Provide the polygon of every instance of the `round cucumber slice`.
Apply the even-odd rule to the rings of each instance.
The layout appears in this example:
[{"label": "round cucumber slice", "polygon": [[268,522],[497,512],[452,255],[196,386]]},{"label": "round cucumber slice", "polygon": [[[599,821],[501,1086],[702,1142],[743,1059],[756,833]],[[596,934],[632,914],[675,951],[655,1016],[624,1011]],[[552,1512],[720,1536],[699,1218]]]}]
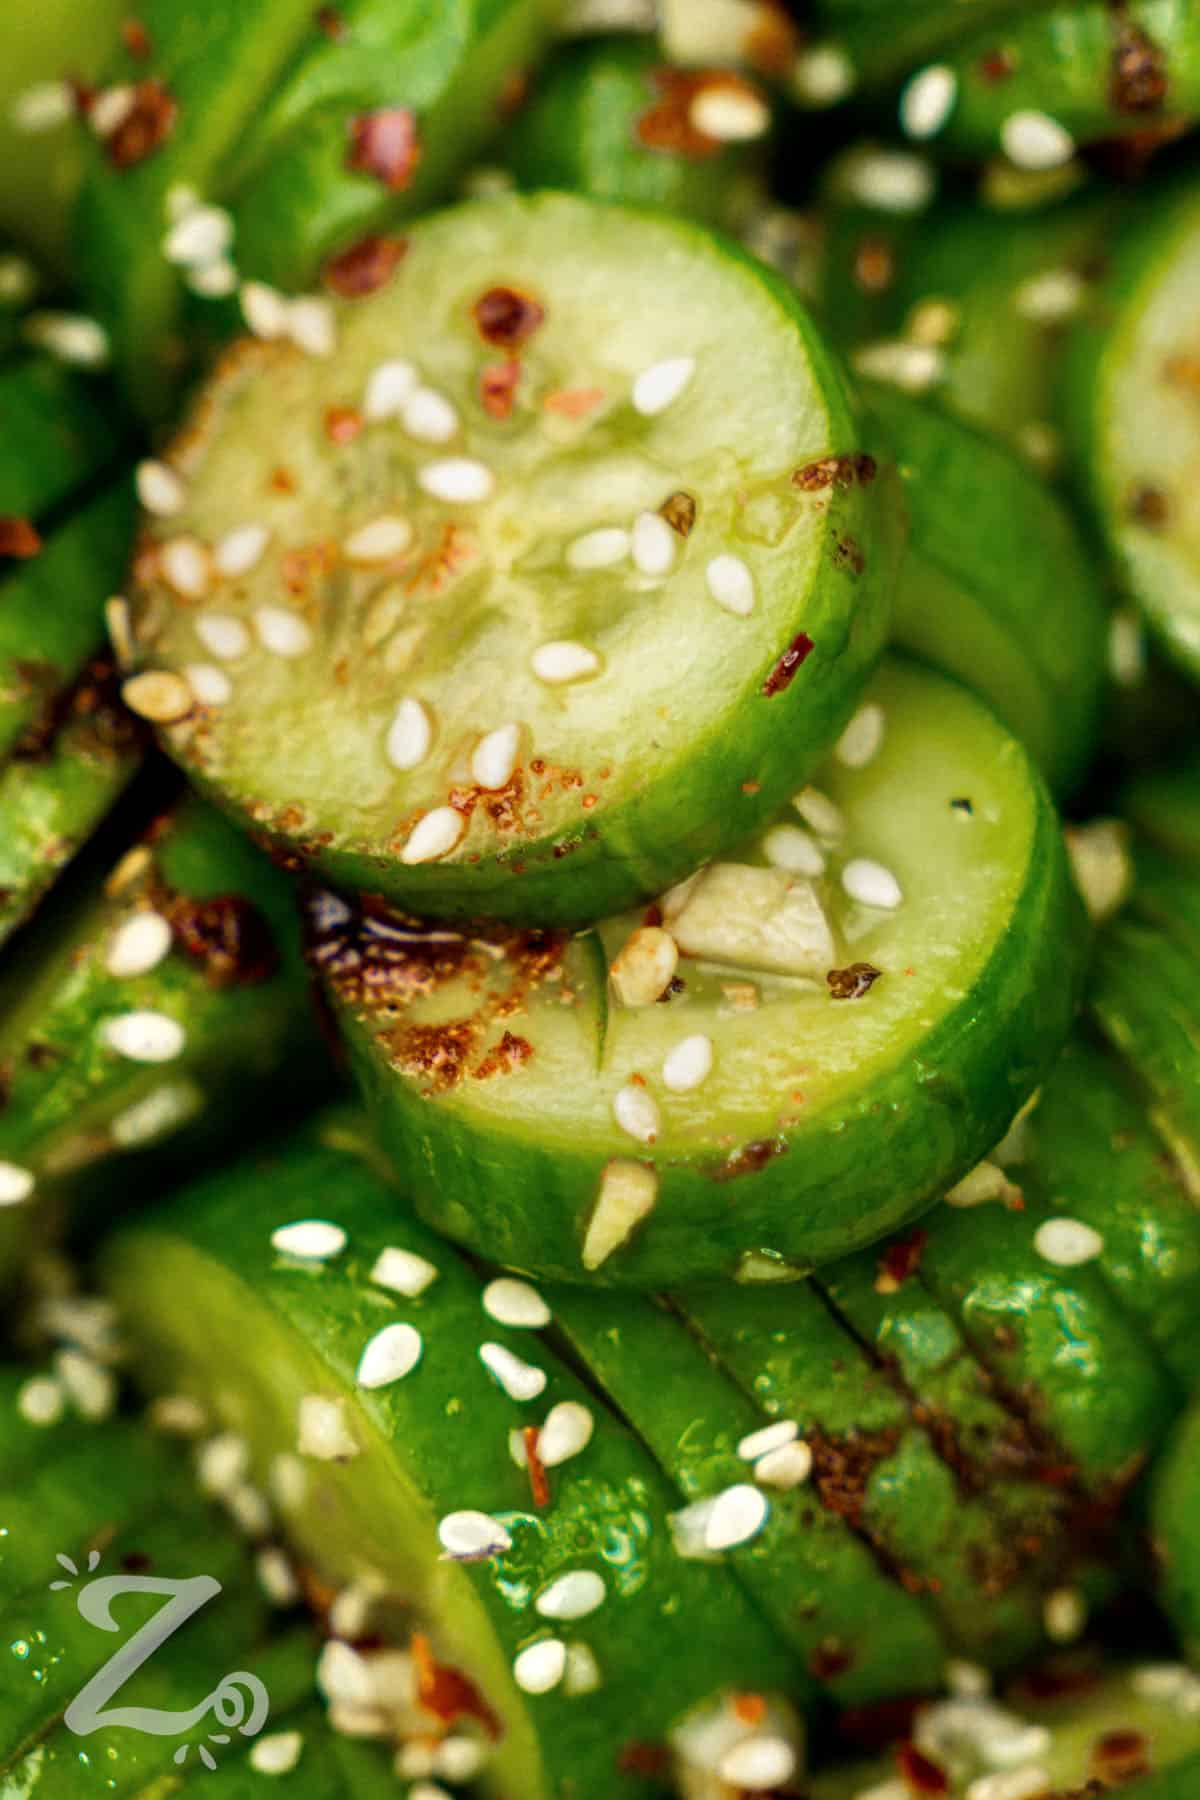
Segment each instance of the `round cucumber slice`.
[{"label": "round cucumber slice", "polygon": [[494,1259],[562,1280],[663,1285],[703,1276],[755,1278],[762,1266],[805,1269],[877,1238],[919,1212],[997,1141],[1058,1050],[1073,1012],[1084,942],[1054,814],[1026,755],[978,701],[944,678],[898,659],[886,667],[821,777],[732,860],[712,864],[645,913],[620,915],[575,938],[544,932],[468,936],[317,894],[310,906],[311,958],[326,977],[380,1136],[421,1212],[442,1230]]},{"label": "round cucumber slice", "polygon": [[1200,1547],[1197,1543],[1195,1526],[1200,1468],[1200,1405],[1193,1404],[1180,1420],[1154,1474],[1151,1513],[1154,1544],[1158,1560],[1163,1602],[1180,1636],[1186,1656],[1193,1664],[1200,1653]]},{"label": "round cucumber slice", "polygon": [[[923,58],[943,51],[967,32],[1011,11],[1011,0],[910,0],[899,13],[884,0],[821,0],[814,12],[822,29],[818,45],[820,49],[836,48],[847,60],[850,74],[841,92],[855,85],[875,89],[909,71]],[[801,99],[807,97],[801,63]],[[1040,0],[1026,0],[1031,7]]]},{"label": "round cucumber slice", "polygon": [[[194,777],[293,863],[436,915],[576,925],[655,893],[766,819],[843,726],[882,643],[891,577],[890,496],[867,455],[845,388],[803,310],[776,277],[689,225],[563,195],[481,201],[415,227],[404,262],[385,291],[341,309],[332,361],[277,346],[239,353],[209,390],[175,452],[184,501],[169,519],[149,522],[138,554],[133,602],[140,687],[126,686]],[[488,383],[500,356],[517,374],[511,417],[488,411]],[[249,530],[252,566],[220,573]],[[345,407],[353,416],[346,442],[329,438]]]},{"label": "round cucumber slice", "polygon": [[1095,509],[1124,581],[1168,655],[1194,682],[1200,675],[1200,520],[1196,510],[1194,473],[1200,454],[1194,295],[1200,274],[1200,186],[1189,180],[1138,208],[1111,248],[1109,271],[1075,336],[1070,357],[1067,397],[1072,430]]}]

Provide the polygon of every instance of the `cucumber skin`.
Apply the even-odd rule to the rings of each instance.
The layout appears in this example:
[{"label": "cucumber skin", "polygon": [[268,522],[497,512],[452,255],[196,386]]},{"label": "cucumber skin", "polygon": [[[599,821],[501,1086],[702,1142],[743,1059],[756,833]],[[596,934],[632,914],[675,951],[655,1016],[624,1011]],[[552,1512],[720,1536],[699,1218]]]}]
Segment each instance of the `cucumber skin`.
[{"label": "cucumber skin", "polygon": [[1194,1665],[1200,1654],[1200,1541],[1194,1528],[1200,1501],[1200,1407],[1194,1404],[1181,1418],[1154,1473],[1151,1485],[1152,1540],[1158,1567],[1161,1599],[1180,1637],[1186,1658]]},{"label": "cucumber skin", "polygon": [[1174,768],[1152,771],[1129,782],[1120,795],[1120,811],[1150,844],[1187,863],[1200,859],[1200,759],[1193,755]]}]

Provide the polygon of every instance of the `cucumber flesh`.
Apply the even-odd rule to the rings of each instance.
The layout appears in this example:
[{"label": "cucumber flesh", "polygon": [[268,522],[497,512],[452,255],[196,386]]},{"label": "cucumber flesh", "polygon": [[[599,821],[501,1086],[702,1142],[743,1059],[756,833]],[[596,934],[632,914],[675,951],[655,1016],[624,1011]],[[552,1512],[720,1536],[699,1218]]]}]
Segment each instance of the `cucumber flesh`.
[{"label": "cucumber flesh", "polygon": [[[658,909],[683,987],[661,1004],[627,1004],[666,991],[675,965],[658,974],[664,930],[630,914],[597,928],[610,972],[610,1000],[595,976],[593,934],[571,941],[541,933],[468,939],[318,898],[311,907],[311,957],[326,976],[376,1128],[417,1207],[440,1229],[493,1259],[556,1279],[656,1286],[704,1276],[750,1275],[756,1262],[800,1272],[895,1229],[961,1176],[1001,1135],[1061,1044],[1075,1000],[1075,960],[1083,948],[1052,811],[1024,753],[977,701],[943,678],[897,659],[878,677],[844,755],[825,765],[818,790],[777,817],[776,830],[665,898]],[[893,910],[849,898],[843,883],[889,902],[888,870],[904,898]],[[827,872],[811,879],[769,865],[800,856]],[[887,891],[856,885],[865,858]],[[986,1043],[972,1022],[988,1016]]]},{"label": "cucumber flesh", "polygon": [[[405,259],[387,288],[339,311],[333,362],[275,346],[238,354],[218,378],[174,454],[188,492],[181,512],[147,527],[132,606],[140,664],[170,678],[160,717],[167,746],[202,784],[299,865],[434,915],[577,924],[650,895],[764,820],[840,731],[880,650],[891,579],[888,493],[873,475],[843,383],[799,305],[772,275],[688,224],[558,194],[477,202],[414,227]],[[388,416],[338,447],[326,435],[330,407],[362,408],[369,383],[400,356],[420,366],[416,428],[451,402],[446,442],[417,441]],[[272,534],[260,560],[243,577],[217,579],[205,549],[252,521]],[[490,418],[478,396],[502,340],[523,371],[511,419]],[[187,680],[207,641],[224,649],[224,699],[207,705]],[[182,600],[168,585],[180,543],[207,569],[205,606]],[[650,533],[658,574],[631,561],[632,532]]]}]

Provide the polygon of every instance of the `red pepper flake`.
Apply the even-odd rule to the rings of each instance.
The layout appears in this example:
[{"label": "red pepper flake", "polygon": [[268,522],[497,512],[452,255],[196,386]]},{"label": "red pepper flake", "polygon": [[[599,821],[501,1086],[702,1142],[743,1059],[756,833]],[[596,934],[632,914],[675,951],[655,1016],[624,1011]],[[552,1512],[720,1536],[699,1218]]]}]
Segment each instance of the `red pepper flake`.
[{"label": "red pepper flake", "polygon": [[853,264],[853,273],[856,284],[864,291],[870,293],[885,293],[894,282],[896,271],[895,254],[891,245],[881,237],[869,236],[863,238],[856,247]]},{"label": "red pepper flake", "polygon": [[480,400],[483,408],[491,418],[503,421],[511,417],[515,402],[515,396],[521,373],[521,363],[514,358],[501,363],[489,365],[482,370],[480,378]]},{"label": "red pepper flake", "polygon": [[652,79],[659,97],[637,120],[634,128],[637,140],[644,148],[672,153],[693,161],[700,161],[712,158],[728,148],[727,144],[698,129],[693,122],[693,107],[698,95],[713,89],[723,89],[760,98],[760,90],[755,84],[728,69],[687,70],[665,66],[653,72]]},{"label": "red pepper flake", "polygon": [[980,77],[990,85],[997,85],[1011,78],[1015,70],[1015,65],[1011,51],[1002,47],[997,47],[981,57],[978,66]]},{"label": "red pepper flake", "polygon": [[944,1795],[949,1793],[949,1780],[942,1768],[927,1757],[913,1743],[903,1743],[896,1748],[896,1761],[901,1778],[914,1796]]},{"label": "red pepper flake", "polygon": [[31,521],[21,517],[0,515],[0,556],[24,560],[36,556],[42,548],[42,539]]},{"label": "red pepper flake", "polygon": [[272,472],[269,478],[268,485],[271,491],[283,494],[289,494],[294,492],[296,487],[296,481],[292,472],[283,466],[278,466]]},{"label": "red pepper flake", "polygon": [[1123,4],[1115,12],[1116,38],[1112,52],[1109,100],[1114,110],[1126,114],[1142,114],[1160,110],[1166,101],[1169,83],[1166,60],[1162,47],[1141,27],[1128,17]]},{"label": "red pepper flake", "polygon": [[1134,1729],[1118,1729],[1102,1735],[1092,1746],[1089,1762],[1089,1776],[1107,1788],[1117,1787],[1151,1772],[1150,1746],[1145,1736]]},{"label": "red pepper flake", "polygon": [[813,640],[803,630],[793,640],[780,657],[762,684],[761,691],[762,695],[769,698],[787,689],[798,671],[814,648]]},{"label": "red pepper flake", "polygon": [[419,1704],[448,1727],[463,1718],[472,1718],[479,1722],[494,1742],[501,1737],[500,1721],[470,1680],[460,1672],[436,1661],[428,1637],[421,1633],[414,1633],[410,1647],[417,1674]]},{"label": "red pepper flake", "polygon": [[862,998],[882,975],[882,971],[868,962],[859,961],[841,968],[832,969],[827,972],[826,979],[832,998],[836,1000],[856,1000]]},{"label": "red pepper flake", "polygon": [[793,66],[799,47],[799,34],[795,24],[778,0],[763,0],[756,10],[756,17],[743,42],[743,53],[748,64],[759,73],[777,78],[786,76]]},{"label": "red pepper flake", "polygon": [[160,148],[173,132],[178,112],[177,103],[159,78],[150,77],[136,83],[132,105],[119,126],[105,139],[105,149],[111,163],[118,169],[125,169],[139,164]]},{"label": "red pepper flake", "polygon": [[121,37],[126,49],[131,56],[139,60],[148,60],[153,52],[152,40],[147,28],[140,18],[129,16],[123,22],[121,28]]},{"label": "red pepper flake", "polygon": [[314,15],[314,22],[318,30],[332,41],[340,42],[345,40],[349,34],[344,20],[335,6],[326,4],[319,6]]},{"label": "red pepper flake", "polygon": [[363,428],[363,417],[357,409],[346,406],[332,406],[327,409],[325,415],[325,434],[332,443],[340,445],[354,441],[360,434]]},{"label": "red pepper flake", "polygon": [[370,234],[326,261],[323,273],[325,285],[342,298],[357,299],[376,292],[390,280],[407,251],[408,245],[406,238]]},{"label": "red pepper flake", "polygon": [[350,120],[348,126],[351,142],[346,164],[352,170],[373,176],[393,191],[402,191],[410,185],[421,155],[415,113],[406,107],[388,107],[360,114]]},{"label": "red pepper flake", "polygon": [[539,1428],[535,1426],[526,1426],[521,1430],[534,1506],[540,1509],[549,1507],[551,1496],[548,1478],[545,1467],[538,1454]]},{"label": "red pepper flake", "polygon": [[732,1699],[732,1708],[736,1719],[741,1723],[751,1728],[756,1728],[765,1721],[767,1710],[765,1698],[759,1693],[736,1693]]},{"label": "red pepper flake", "polygon": [[624,1745],[618,1753],[617,1766],[619,1772],[651,1780],[665,1781],[670,1775],[670,1759],[666,1748],[660,1745],[646,1742],[634,1741]]},{"label": "red pepper flake", "polygon": [[538,301],[529,295],[513,288],[499,286],[490,289],[477,300],[472,310],[477,328],[484,341],[496,348],[511,351],[520,348],[545,321],[545,309]]},{"label": "red pepper flake", "polygon": [[605,397],[603,389],[594,387],[557,390],[545,396],[542,405],[546,412],[574,419],[583,417],[602,403]]},{"label": "red pepper flake", "polygon": [[876,1291],[882,1293],[895,1293],[916,1272],[928,1241],[928,1231],[918,1228],[907,1237],[894,1242],[887,1247],[879,1265],[879,1274],[875,1284]]},{"label": "red pepper flake", "polygon": [[847,489],[857,482],[866,485],[873,481],[877,473],[877,465],[873,457],[865,453],[829,456],[807,464],[792,473],[792,484],[803,492],[819,492],[830,488]]}]

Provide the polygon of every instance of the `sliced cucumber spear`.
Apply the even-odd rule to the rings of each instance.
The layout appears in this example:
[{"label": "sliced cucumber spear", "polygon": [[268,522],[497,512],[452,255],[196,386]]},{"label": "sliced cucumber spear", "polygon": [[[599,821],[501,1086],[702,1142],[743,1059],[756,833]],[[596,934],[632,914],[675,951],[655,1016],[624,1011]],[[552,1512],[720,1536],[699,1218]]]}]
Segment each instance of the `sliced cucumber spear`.
[{"label": "sliced cucumber spear", "polygon": [[750,1280],[827,1261],[900,1226],[960,1177],[998,1139],[1057,1053],[1073,1011],[1083,942],[1053,811],[1025,754],[978,702],[944,678],[897,659],[882,672],[831,761],[762,834],[666,896],[650,913],[622,915],[575,939],[548,932],[465,935],[317,894],[310,906],[311,957],[325,975],[380,1136],[420,1211],[442,1230],[497,1260],[560,1280],[664,1285],[712,1275]]},{"label": "sliced cucumber spear", "polygon": [[[842,382],[798,301],[768,272],[691,225],[563,195],[480,201],[422,222],[388,288],[337,313],[337,354],[328,359],[277,346],[239,352],[219,376],[175,450],[183,504],[148,523],[135,566],[134,629],[142,673],[124,690],[198,781],[300,866],[435,915],[575,925],[653,894],[767,819],[843,726],[881,645],[891,581],[890,496],[876,475]],[[507,398],[497,407],[489,383],[506,369]]]},{"label": "sliced cucumber spear", "polygon": [[[526,1289],[486,1288],[453,1251],[395,1213],[389,1189],[361,1158],[355,1125],[333,1123],[188,1189],[177,1205],[117,1235],[103,1254],[107,1280],[135,1346],[138,1373],[154,1390],[187,1394],[248,1443],[253,1477],[264,1486],[273,1471],[290,1543],[326,1584],[369,1583],[410,1605],[437,1665],[459,1676],[434,1685],[459,1697],[442,1715],[473,1713],[490,1745],[482,1791],[519,1800],[576,1794],[642,1794],[637,1768],[693,1706],[728,1688],[766,1693],[798,1676],[723,1566],[679,1558],[667,1520],[676,1497],[624,1426],[527,1330],[500,1321],[544,1322],[544,1305]],[[236,1324],[237,1355],[213,1357],[212,1345]],[[755,1525],[734,1503],[730,1543]]]}]

